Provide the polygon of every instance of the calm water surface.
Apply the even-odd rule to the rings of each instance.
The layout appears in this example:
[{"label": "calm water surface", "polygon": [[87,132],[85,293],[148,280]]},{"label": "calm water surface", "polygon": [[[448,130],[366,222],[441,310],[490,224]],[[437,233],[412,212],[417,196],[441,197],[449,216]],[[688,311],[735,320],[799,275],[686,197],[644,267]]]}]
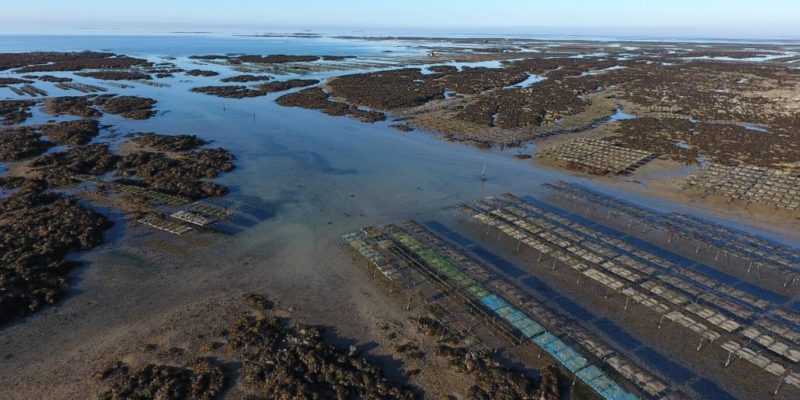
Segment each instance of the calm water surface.
[{"label": "calm water surface", "polygon": [[[316,251],[338,252],[337,239],[341,234],[365,225],[386,223],[409,217],[427,221],[436,220],[451,205],[484,196],[512,192],[541,199],[540,183],[561,179],[596,185],[569,174],[535,167],[528,161],[513,160],[510,152],[483,150],[444,141],[424,132],[401,133],[388,127],[391,122],[367,124],[344,117],[330,117],[316,111],[281,107],[273,102],[281,94],[249,99],[224,99],[190,92],[189,88],[217,83],[219,79],[236,73],[223,66],[199,65],[185,57],[195,54],[222,54],[226,53],[356,55],[367,59],[395,54],[419,55],[421,50],[390,42],[346,41],[331,39],[243,38],[189,36],[143,37],[82,36],[0,36],[0,51],[61,50],[107,50],[163,61],[165,57],[178,57],[174,62],[183,67],[218,70],[222,76],[210,78],[188,77],[179,73],[175,78],[158,81],[171,84],[167,89],[138,84],[128,89],[109,88],[110,92],[139,95],[157,99],[159,115],[147,121],[132,121],[109,115],[103,117],[102,123],[113,125],[99,140],[120,140],[124,134],[132,132],[189,133],[196,134],[232,151],[237,155],[237,169],[218,180],[232,188],[230,201],[248,207],[262,207],[264,218],[245,228],[237,240],[226,242],[225,253],[272,254],[276,246],[293,248],[281,254],[301,254]],[[669,202],[608,188],[601,189],[664,211],[682,210],[703,216],[702,212]],[[294,268],[298,260],[285,256],[270,261],[273,268]],[[112,258],[117,245],[125,240],[126,230],[121,228],[118,240],[99,250]],[[77,92],[64,92],[47,83],[36,84],[54,95],[77,95]],[[37,111],[28,124],[55,119]],[[0,98],[16,98],[13,92],[0,88]],[[309,75],[322,80],[335,74],[324,72]],[[483,184],[479,177],[485,164],[489,180]],[[86,78],[79,81],[105,86],[102,82]],[[630,117],[620,110],[617,119]],[[55,73],[66,77],[72,73]]]}]

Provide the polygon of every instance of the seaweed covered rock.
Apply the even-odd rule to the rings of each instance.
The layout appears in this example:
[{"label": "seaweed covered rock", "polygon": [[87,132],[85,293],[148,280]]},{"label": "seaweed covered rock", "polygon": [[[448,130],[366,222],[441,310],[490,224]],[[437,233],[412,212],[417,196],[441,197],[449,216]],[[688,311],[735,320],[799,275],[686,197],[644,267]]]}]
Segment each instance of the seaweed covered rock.
[{"label": "seaweed covered rock", "polygon": [[522,372],[505,366],[491,355],[483,352],[477,352],[465,347],[447,344],[448,343],[458,343],[458,337],[438,320],[426,317],[415,319],[417,329],[423,334],[438,338],[439,345],[436,351],[437,355],[445,358],[452,367],[463,373],[470,375],[474,383],[468,390],[468,398],[478,400],[506,399],[511,400],[541,400],[534,394],[537,388],[534,381]]},{"label": "seaweed covered rock", "polygon": [[191,90],[194,92],[207,94],[225,98],[238,98],[259,97],[270,93],[288,90],[293,88],[309,86],[319,83],[319,80],[307,79],[293,79],[285,81],[277,81],[260,84],[253,88],[245,86],[209,86],[192,88]]},{"label": "seaweed covered rock", "polygon": [[41,133],[57,143],[67,145],[84,145],[90,142],[92,138],[98,135],[100,127],[98,120],[83,119],[82,120],[68,121],[52,124],[41,125]]},{"label": "seaweed covered rock", "polygon": [[210,77],[219,75],[219,73],[212,71],[206,70],[195,69],[187,71],[186,70],[185,74],[191,76],[195,76]]},{"label": "seaweed covered rock", "polygon": [[309,55],[282,55],[238,55],[234,56],[220,55],[198,55],[190,56],[191,59],[208,60],[225,60],[231,64],[253,63],[260,64],[275,64],[295,62],[310,62],[317,61],[322,57]]},{"label": "seaweed covered rock", "polygon": [[258,97],[266,95],[264,91],[252,89],[246,86],[206,86],[202,87],[196,87],[191,89],[192,92],[201,93],[226,98],[243,98]]},{"label": "seaweed covered rock", "polygon": [[153,108],[156,103],[153,99],[134,96],[118,96],[110,97],[102,96],[97,98],[96,104],[100,106],[102,110],[108,113],[120,115],[125,118],[137,120],[143,120],[148,119],[155,114]]},{"label": "seaweed covered rock", "polygon": [[137,71],[104,70],[106,71],[97,71],[76,73],[77,76],[88,77],[101,80],[109,80],[113,81],[122,80],[151,80],[152,78],[150,75]]},{"label": "seaweed covered rock", "polygon": [[293,88],[311,86],[319,83],[319,81],[314,79],[291,79],[286,81],[276,81],[263,84],[257,86],[258,89],[268,93],[277,92],[288,90]]},{"label": "seaweed covered rock", "polygon": [[333,92],[337,97],[341,97],[353,104],[362,105],[381,110],[394,110],[422,105],[432,100],[444,98],[445,86],[437,82],[434,75],[424,75],[418,67],[341,76],[331,81],[330,86]]},{"label": "seaweed covered rock", "polygon": [[229,330],[229,338],[226,346],[242,364],[241,381],[255,394],[266,398],[287,399],[320,399],[325,398],[348,399],[411,399],[415,396],[410,391],[395,387],[382,376],[380,370],[359,356],[339,350],[326,342],[320,329],[314,327],[299,325],[293,327],[287,326],[273,317],[259,318],[242,315]]},{"label": "seaweed covered rock", "polygon": [[66,96],[64,97],[58,97],[48,98],[44,104],[43,111],[49,114],[56,115],[72,115],[85,118],[94,117],[99,117],[103,114],[94,108],[93,96]]},{"label": "seaweed covered rock", "polygon": [[70,182],[70,177],[77,174],[98,175],[115,170],[119,157],[111,153],[107,143],[101,143],[92,145],[73,147],[67,151],[48,154],[35,159],[31,162],[31,166],[39,173],[42,179],[53,185],[62,185]]},{"label": "seaweed covered rock", "polygon": [[8,85],[27,84],[32,83],[34,82],[26,79],[15,78],[1,77],[0,78],[0,87],[3,87]]},{"label": "seaweed covered rock", "polygon": [[83,52],[39,52],[17,53],[0,53],[0,71],[18,68],[16,72],[24,73],[29,72],[62,71],[77,71],[87,69],[105,69],[128,68],[135,66],[148,66],[152,64],[146,60],[116,54],[108,52],[99,52],[85,51]]},{"label": "seaweed covered rock", "polygon": [[223,370],[208,358],[198,358],[185,367],[149,364],[132,372],[123,371],[114,377],[110,389],[99,397],[103,400],[148,400],[152,399],[165,400],[212,400],[218,397],[224,388],[226,378]]},{"label": "seaweed covered rock", "polygon": [[469,388],[468,392],[470,399],[483,400],[503,399],[514,400],[538,400],[539,398],[534,395],[536,388],[534,381],[523,374],[506,367],[490,356],[477,353],[466,348],[441,345],[437,350],[437,354],[446,358],[450,364],[459,370],[473,376],[474,385]]},{"label": "seaweed covered rock", "polygon": [[321,111],[329,115],[336,116],[350,116],[366,122],[374,122],[386,120],[386,115],[381,112],[361,109],[356,106],[341,102],[330,100],[330,95],[322,89],[318,87],[312,87],[282,96],[276,100],[278,104],[285,106],[299,107]]},{"label": "seaweed covered rock", "polygon": [[232,171],[234,167],[232,162],[235,157],[226,150],[218,148],[181,153],[180,158],[171,158],[161,153],[143,152],[136,152],[126,155],[118,165],[118,175],[127,178],[120,182],[146,187],[153,190],[194,199],[223,196],[228,192],[227,188],[212,182],[203,181],[204,178],[216,178],[220,173]]},{"label": "seaweed covered rock", "polygon": [[2,124],[14,124],[21,123],[31,117],[30,108],[34,106],[37,102],[30,100],[0,100],[0,117],[3,117]]},{"label": "seaweed covered rock", "polygon": [[64,77],[58,77],[51,75],[44,75],[34,78],[44,82],[59,83],[63,83],[72,82],[73,80],[72,78]]},{"label": "seaweed covered rock", "polygon": [[53,143],[41,139],[41,134],[39,130],[34,127],[13,127],[9,128],[0,129],[0,161],[16,161],[42,154],[52,147]]},{"label": "seaweed covered rock", "polygon": [[269,76],[243,74],[245,75],[238,75],[224,78],[219,81],[226,83],[232,83],[234,82],[239,83],[256,82],[260,82],[267,81],[273,79]]},{"label": "seaweed covered rock", "polygon": [[152,99],[135,96],[95,95],[87,96],[72,96],[48,98],[44,104],[43,111],[53,115],[73,115],[85,118],[91,118],[103,116],[101,110],[108,113],[120,115],[126,118],[140,120],[147,119],[153,116],[156,112],[152,109],[157,102]]},{"label": "seaweed covered rock", "polygon": [[73,199],[46,192],[47,186],[41,181],[17,179],[1,181],[4,186],[15,188],[9,197],[0,198],[0,251],[0,325],[38,310],[48,304],[53,304],[65,294],[68,284],[68,275],[79,263],[63,261],[68,252],[88,250],[102,243],[104,233],[112,223],[102,215],[81,206]]},{"label": "seaweed covered rock", "polygon": [[174,152],[180,152],[192,150],[209,143],[195,135],[167,135],[152,133],[144,133],[137,136],[133,141],[138,144],[151,147],[159,151]]}]

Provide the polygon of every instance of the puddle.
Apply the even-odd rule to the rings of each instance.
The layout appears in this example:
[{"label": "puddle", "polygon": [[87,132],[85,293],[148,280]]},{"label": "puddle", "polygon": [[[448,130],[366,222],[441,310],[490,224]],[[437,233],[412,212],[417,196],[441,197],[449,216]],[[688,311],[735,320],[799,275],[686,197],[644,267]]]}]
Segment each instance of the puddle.
[{"label": "puddle", "polygon": [[536,83],[546,80],[547,78],[543,76],[531,74],[523,81],[514,85],[508,86],[503,89],[522,88],[526,88]]},{"label": "puddle", "polygon": [[614,113],[609,118],[609,122],[628,120],[636,119],[637,117],[634,115],[628,113],[623,110],[622,107],[617,107]]}]

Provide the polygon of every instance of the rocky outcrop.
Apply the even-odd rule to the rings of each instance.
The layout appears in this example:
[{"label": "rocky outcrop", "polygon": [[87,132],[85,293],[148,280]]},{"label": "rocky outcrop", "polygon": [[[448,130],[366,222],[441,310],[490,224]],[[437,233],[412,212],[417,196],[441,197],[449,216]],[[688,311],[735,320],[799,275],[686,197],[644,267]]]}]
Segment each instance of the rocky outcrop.
[{"label": "rocky outcrop", "polygon": [[54,303],[64,295],[68,286],[68,275],[79,263],[63,261],[68,252],[89,250],[103,242],[103,233],[111,226],[111,222],[102,215],[81,206],[73,199],[46,192],[47,187],[43,182],[22,179],[10,180],[1,180],[2,186],[17,188],[8,198],[0,198],[0,251],[0,326]]}]

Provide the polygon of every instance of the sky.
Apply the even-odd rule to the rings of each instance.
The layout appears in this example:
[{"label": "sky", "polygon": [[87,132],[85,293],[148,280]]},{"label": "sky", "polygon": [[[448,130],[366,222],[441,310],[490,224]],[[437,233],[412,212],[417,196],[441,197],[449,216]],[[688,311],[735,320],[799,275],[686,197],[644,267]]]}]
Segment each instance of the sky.
[{"label": "sky", "polygon": [[733,38],[800,38],[800,0],[469,0],[293,0],[285,1],[251,0],[24,0],[5,2],[0,13],[0,32],[40,32],[67,31],[84,32],[113,30],[137,32],[202,31],[248,33],[258,32],[311,30],[362,33],[452,33],[574,35]]}]

